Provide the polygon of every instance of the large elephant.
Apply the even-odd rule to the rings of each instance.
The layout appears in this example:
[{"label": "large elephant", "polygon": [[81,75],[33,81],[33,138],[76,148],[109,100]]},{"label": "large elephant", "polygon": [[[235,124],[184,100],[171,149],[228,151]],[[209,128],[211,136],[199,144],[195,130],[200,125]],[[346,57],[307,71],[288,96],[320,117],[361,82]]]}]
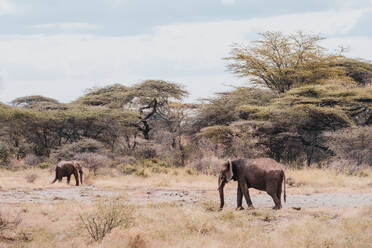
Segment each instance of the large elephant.
[{"label": "large elephant", "polygon": [[81,165],[76,161],[62,161],[57,164],[56,169],[56,173],[55,178],[52,184],[56,182],[58,178],[60,182],[62,181],[62,177],[67,177],[67,182],[69,185],[71,176],[73,173],[75,178],[76,184],[76,186],[79,186],[79,179],[78,174],[80,174],[80,182],[82,185],[83,181],[82,179],[83,175],[83,171]]},{"label": "large elephant", "polygon": [[282,183],[284,183],[284,202],[286,200],[285,174],[282,165],[271,159],[267,158],[260,158],[258,159],[241,159],[225,162],[221,167],[218,180],[218,189],[220,196],[220,209],[222,209],[224,205],[224,193],[223,189],[226,183],[233,179],[233,180],[238,182],[237,193],[237,209],[242,210],[242,197],[245,197],[248,207],[254,208],[249,193],[249,188],[253,188],[267,192],[272,198],[275,204],[274,209],[278,210],[282,207],[281,202]]}]

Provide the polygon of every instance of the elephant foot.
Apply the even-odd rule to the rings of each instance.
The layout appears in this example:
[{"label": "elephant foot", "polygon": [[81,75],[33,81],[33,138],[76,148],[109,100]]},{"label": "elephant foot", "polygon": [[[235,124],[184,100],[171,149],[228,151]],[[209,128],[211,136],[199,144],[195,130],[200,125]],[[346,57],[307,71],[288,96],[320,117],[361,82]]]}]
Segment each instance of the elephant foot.
[{"label": "elephant foot", "polygon": [[245,209],[241,206],[240,206],[235,209],[238,211],[243,210]]},{"label": "elephant foot", "polygon": [[250,210],[251,210],[255,209],[253,205],[249,205],[248,208]]},{"label": "elephant foot", "polygon": [[279,206],[275,206],[274,205],[273,210],[278,210],[282,208]]}]

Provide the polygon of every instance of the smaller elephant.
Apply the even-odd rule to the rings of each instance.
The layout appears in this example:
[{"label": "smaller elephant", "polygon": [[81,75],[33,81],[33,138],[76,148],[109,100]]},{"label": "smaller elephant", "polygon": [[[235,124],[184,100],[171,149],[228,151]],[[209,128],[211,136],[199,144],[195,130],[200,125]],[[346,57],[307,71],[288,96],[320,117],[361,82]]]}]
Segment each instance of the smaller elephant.
[{"label": "smaller elephant", "polygon": [[249,193],[249,188],[254,188],[258,190],[266,191],[272,198],[275,204],[273,209],[277,210],[282,208],[281,200],[282,184],[284,185],[284,201],[286,201],[285,172],[284,174],[283,166],[272,159],[266,158],[260,158],[258,159],[241,159],[225,162],[221,167],[218,180],[218,189],[220,196],[220,209],[222,209],[224,205],[224,194],[223,189],[226,183],[233,180],[238,182],[237,193],[237,209],[243,209],[242,204],[242,199],[244,195],[248,207],[254,208]]},{"label": "smaller elephant", "polygon": [[76,161],[62,161],[57,164],[56,169],[56,175],[54,180],[52,184],[56,182],[58,178],[59,183],[60,182],[62,181],[62,177],[67,177],[67,182],[69,185],[71,176],[73,173],[75,178],[76,184],[76,186],[79,186],[79,179],[78,174],[80,174],[80,182],[82,185],[83,181],[82,179],[83,175],[83,171],[81,165]]}]

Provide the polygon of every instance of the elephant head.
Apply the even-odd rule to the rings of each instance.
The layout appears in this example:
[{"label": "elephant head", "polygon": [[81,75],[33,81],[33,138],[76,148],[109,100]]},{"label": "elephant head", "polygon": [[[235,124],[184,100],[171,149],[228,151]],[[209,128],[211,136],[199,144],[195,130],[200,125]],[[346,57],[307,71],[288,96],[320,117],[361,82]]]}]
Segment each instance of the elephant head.
[{"label": "elephant head", "polygon": [[233,165],[231,161],[229,159],[229,161],[223,164],[220,171],[218,181],[218,189],[220,196],[220,209],[222,209],[224,205],[224,193],[223,189],[226,183],[227,183],[234,178],[233,169]]},{"label": "elephant head", "polygon": [[83,184],[83,179],[82,181],[83,175],[83,171],[81,166],[79,162],[78,161],[74,161],[74,166],[79,173],[80,177],[80,184]]}]

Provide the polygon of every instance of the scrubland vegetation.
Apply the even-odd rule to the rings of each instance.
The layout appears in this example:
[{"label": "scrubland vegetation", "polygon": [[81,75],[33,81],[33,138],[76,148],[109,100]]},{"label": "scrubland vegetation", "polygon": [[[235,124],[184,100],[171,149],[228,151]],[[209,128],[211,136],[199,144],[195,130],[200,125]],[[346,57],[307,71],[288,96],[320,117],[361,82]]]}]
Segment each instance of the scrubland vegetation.
[{"label": "scrubland vegetation", "polygon": [[[372,185],[372,66],[370,62],[345,57],[340,53],[331,53],[320,46],[321,37],[299,33],[291,35],[267,32],[258,41],[248,44],[235,44],[227,61],[229,70],[239,76],[248,77],[251,83],[245,87],[238,87],[192,104],[183,101],[189,92],[176,83],[159,80],[148,80],[132,85],[116,84],[101,88],[88,89],[84,95],[70,103],[62,103],[44,96],[26,96],[13,100],[10,105],[0,104],[0,191],[73,187],[60,184],[50,185],[56,163],[62,160],[80,160],[84,168],[84,185],[124,191],[120,198],[97,198],[97,203],[64,201],[6,204],[0,206],[0,245],[6,247],[284,247],[368,247],[372,242],[372,211],[370,206],[353,209],[303,209],[299,211],[288,208],[275,212],[268,208],[236,212],[229,208],[217,213],[217,201],[203,199],[190,203],[174,202],[143,204],[133,204],[125,201],[125,191],[131,188],[216,190],[218,166],[227,159],[269,157],[285,164],[289,194],[335,191],[350,192],[370,192]],[[233,190],[236,185],[229,184],[226,188]]]}]

